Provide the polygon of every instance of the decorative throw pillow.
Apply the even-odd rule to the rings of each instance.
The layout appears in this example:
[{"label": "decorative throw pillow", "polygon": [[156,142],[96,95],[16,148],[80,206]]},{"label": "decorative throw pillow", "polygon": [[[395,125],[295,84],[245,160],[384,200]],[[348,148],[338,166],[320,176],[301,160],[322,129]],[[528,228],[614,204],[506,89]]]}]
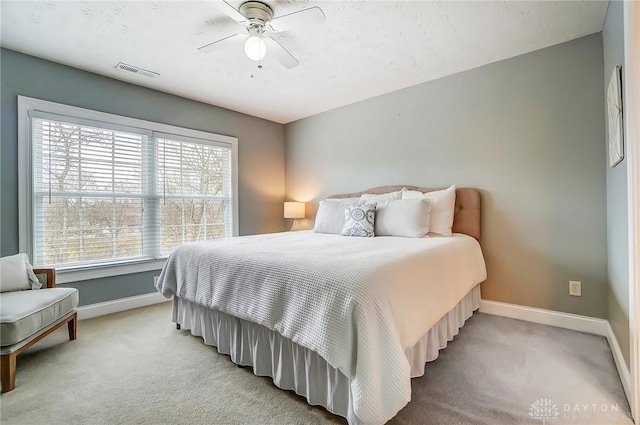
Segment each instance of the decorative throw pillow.
[{"label": "decorative throw pillow", "polygon": [[378,203],[376,208],[375,229],[376,236],[392,236],[416,238],[421,238],[426,236],[429,231],[431,204],[429,200],[422,198],[415,199],[404,199]]},{"label": "decorative throw pillow", "polygon": [[316,216],[313,231],[319,233],[340,234],[345,222],[345,205],[354,204],[358,202],[360,198],[346,198],[344,201],[339,199],[332,198],[324,201],[320,201],[318,210]]},{"label": "decorative throw pillow", "polygon": [[42,285],[37,278],[30,263],[26,254],[22,253],[11,256],[0,258],[0,292],[5,292],[21,290],[40,289]]},{"label": "decorative throw pillow", "polygon": [[358,205],[346,205],[344,209],[345,224],[340,234],[344,236],[374,237],[376,206],[375,202],[370,204]]},{"label": "decorative throw pillow", "polygon": [[455,210],[456,186],[453,185],[446,189],[424,193],[417,191],[407,190],[402,192],[402,199],[426,199],[431,201],[430,224],[429,232],[432,234],[450,236],[452,233],[452,228]]}]

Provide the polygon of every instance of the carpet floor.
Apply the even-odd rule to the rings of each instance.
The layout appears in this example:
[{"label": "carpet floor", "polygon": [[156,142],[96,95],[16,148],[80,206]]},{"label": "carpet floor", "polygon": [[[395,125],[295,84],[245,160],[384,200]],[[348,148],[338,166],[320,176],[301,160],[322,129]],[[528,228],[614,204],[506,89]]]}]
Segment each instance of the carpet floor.
[{"label": "carpet floor", "polygon": [[[66,328],[56,332],[19,357],[16,389],[0,397],[1,424],[39,425],[76,424],[191,424],[243,425],[248,424],[346,424],[346,420],[332,415],[321,408],[307,405],[303,398],[275,387],[269,378],[253,376],[251,369],[236,367],[229,359],[186,331],[177,331],[172,323],[170,302],[80,322],[77,341],[67,342]],[[606,338],[562,329],[476,313],[435,362],[427,364],[425,376],[412,380],[412,401],[388,424],[392,425],[537,424],[609,424],[632,425],[629,410]]]}]

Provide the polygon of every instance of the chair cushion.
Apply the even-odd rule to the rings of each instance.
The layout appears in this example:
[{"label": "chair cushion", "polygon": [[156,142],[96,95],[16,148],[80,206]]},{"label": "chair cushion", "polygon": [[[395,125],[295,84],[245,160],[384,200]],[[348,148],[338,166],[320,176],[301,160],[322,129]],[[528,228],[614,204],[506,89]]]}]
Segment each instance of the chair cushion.
[{"label": "chair cushion", "polygon": [[78,290],[74,288],[62,288],[58,287],[43,289],[0,293],[0,343],[2,347],[15,344],[29,337],[75,309],[78,305],[79,299]]}]

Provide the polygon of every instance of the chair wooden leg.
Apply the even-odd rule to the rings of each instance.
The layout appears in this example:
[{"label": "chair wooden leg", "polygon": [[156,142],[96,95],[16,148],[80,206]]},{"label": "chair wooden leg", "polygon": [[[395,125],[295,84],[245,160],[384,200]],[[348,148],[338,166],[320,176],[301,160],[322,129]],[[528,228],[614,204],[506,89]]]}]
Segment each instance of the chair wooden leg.
[{"label": "chair wooden leg", "polygon": [[69,339],[71,340],[75,340],[77,336],[77,314],[76,312],[68,322],[68,329]]},{"label": "chair wooden leg", "polygon": [[16,368],[16,361],[17,353],[9,353],[11,354],[2,355],[1,358],[0,372],[1,376],[2,393],[11,391],[15,388]]}]

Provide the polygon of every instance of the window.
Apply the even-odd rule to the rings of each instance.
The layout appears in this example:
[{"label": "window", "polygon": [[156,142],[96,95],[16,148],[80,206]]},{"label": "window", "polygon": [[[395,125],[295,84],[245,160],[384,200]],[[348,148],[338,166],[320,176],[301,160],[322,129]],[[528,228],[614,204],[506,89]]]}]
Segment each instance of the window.
[{"label": "window", "polygon": [[168,255],[173,248],[188,242],[219,238],[231,235],[231,197],[225,194],[231,186],[230,171],[231,153],[229,148],[210,146],[163,137],[158,139],[158,160],[156,165],[159,170],[158,188],[164,198],[159,202],[161,238],[159,249],[161,255]]},{"label": "window", "polygon": [[77,108],[19,96],[20,180],[20,249],[30,255],[33,263],[40,266],[55,265],[61,273],[91,270],[101,266],[100,276],[160,268],[163,260],[176,247],[185,243],[237,235],[237,193],[236,189],[237,139]]}]

